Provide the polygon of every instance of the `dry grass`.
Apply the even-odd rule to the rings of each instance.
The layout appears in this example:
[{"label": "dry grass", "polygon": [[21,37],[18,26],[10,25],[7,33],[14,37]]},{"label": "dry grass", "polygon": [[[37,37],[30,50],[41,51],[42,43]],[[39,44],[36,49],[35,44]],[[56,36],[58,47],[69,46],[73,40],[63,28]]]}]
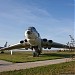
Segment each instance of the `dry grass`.
[{"label": "dry grass", "polygon": [[65,58],[75,56],[75,54],[72,52],[55,52],[45,51],[42,53],[43,54],[38,57],[34,57],[32,56],[32,52],[13,52],[13,55],[10,55],[10,52],[5,52],[4,54],[0,54],[0,60],[4,60],[9,61],[16,63],[21,62],[30,62],[31,60],[31,62],[35,61],[46,60],[50,60],[54,59]]}]

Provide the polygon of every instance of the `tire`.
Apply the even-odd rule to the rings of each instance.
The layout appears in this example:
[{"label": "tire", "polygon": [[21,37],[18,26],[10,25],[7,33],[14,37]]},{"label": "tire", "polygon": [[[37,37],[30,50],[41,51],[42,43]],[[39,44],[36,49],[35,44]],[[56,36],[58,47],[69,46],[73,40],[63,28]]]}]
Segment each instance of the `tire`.
[{"label": "tire", "polygon": [[36,57],[36,53],[34,51],[33,53],[33,57]]},{"label": "tire", "polygon": [[35,51],[34,53],[33,51],[33,57],[39,57],[39,53]]}]

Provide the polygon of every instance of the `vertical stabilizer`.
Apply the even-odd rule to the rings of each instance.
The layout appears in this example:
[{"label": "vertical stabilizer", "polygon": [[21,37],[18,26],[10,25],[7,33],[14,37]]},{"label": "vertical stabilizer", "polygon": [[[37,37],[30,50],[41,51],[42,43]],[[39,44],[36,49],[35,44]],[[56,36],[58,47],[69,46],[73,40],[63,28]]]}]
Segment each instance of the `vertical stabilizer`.
[{"label": "vertical stabilizer", "polygon": [[5,47],[7,47],[7,41],[4,46]]}]

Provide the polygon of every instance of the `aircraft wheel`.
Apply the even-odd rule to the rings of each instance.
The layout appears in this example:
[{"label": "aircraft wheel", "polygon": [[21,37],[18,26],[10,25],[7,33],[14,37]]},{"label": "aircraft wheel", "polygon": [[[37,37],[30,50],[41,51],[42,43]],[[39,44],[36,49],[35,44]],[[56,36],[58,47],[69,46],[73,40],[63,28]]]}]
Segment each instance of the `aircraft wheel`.
[{"label": "aircraft wheel", "polygon": [[35,51],[34,53],[33,51],[33,57],[39,57],[39,53]]}]

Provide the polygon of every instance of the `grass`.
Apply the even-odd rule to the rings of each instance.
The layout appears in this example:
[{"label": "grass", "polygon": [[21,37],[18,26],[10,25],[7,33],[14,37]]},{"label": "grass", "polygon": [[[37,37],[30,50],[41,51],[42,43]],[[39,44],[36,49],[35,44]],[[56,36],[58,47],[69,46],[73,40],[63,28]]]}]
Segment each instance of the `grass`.
[{"label": "grass", "polygon": [[15,71],[17,70],[14,71],[2,72],[1,71],[0,75],[75,75],[75,61],[70,61],[72,62],[69,62],[58,64],[51,65],[39,67],[28,69]]},{"label": "grass", "polygon": [[61,58],[70,57],[75,54],[72,52],[53,52],[47,51],[49,52],[46,51],[42,53],[43,54],[38,57],[34,57],[32,56],[32,52],[13,52],[13,56],[12,54],[11,56],[9,52],[5,52],[4,54],[0,54],[0,60],[4,60],[14,62],[12,63],[17,63],[22,62],[20,63],[27,62],[39,61],[44,60],[49,60]]}]

